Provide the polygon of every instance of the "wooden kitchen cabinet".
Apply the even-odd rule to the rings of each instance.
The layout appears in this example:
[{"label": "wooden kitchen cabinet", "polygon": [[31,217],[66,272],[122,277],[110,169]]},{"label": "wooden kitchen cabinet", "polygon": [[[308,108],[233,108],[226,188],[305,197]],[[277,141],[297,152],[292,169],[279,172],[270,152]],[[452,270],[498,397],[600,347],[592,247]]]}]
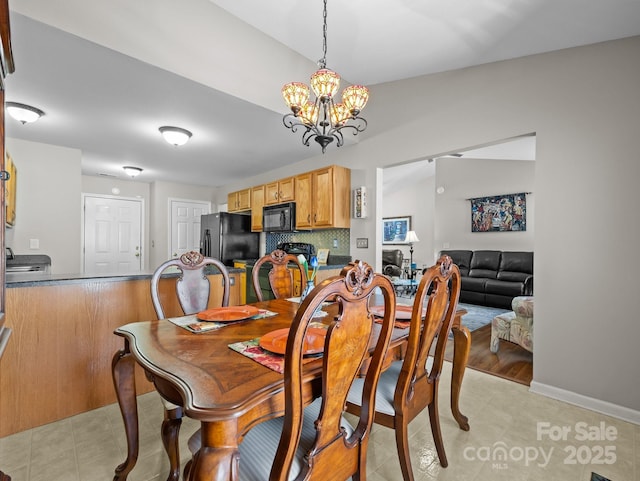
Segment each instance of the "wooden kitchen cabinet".
[{"label": "wooden kitchen cabinet", "polygon": [[265,186],[263,185],[251,187],[251,230],[254,232],[262,232],[263,209],[265,202]]},{"label": "wooden kitchen cabinet", "polygon": [[251,189],[244,189],[244,190],[228,193],[228,212],[233,212],[246,211],[251,209]]},{"label": "wooden kitchen cabinet", "polygon": [[295,201],[295,177],[290,177],[283,179],[265,185],[265,205],[271,205]]},{"label": "wooden kitchen cabinet", "polygon": [[296,176],[296,229],[333,228],[350,228],[350,169],[334,165]]}]

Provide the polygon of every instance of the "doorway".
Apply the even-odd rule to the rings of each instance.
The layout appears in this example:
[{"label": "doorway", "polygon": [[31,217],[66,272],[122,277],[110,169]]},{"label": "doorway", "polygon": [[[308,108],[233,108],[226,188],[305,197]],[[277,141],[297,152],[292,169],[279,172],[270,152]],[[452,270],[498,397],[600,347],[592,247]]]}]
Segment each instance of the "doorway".
[{"label": "doorway", "polygon": [[141,271],[144,266],[142,251],[143,241],[143,200],[90,194],[83,194],[83,273],[88,274],[119,274],[137,272]]},{"label": "doorway", "polygon": [[211,203],[209,202],[177,199],[169,199],[169,206],[170,218],[169,223],[170,233],[169,258],[176,258],[189,250],[200,250],[200,230],[201,216],[210,213]]}]

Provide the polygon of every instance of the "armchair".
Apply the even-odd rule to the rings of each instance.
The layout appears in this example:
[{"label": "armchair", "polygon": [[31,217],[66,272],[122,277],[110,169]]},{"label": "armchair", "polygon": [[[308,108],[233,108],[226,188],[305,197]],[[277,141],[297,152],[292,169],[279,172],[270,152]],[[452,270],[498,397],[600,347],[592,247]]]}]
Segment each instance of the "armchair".
[{"label": "armchair", "polygon": [[403,263],[403,252],[399,249],[395,249],[393,250],[382,250],[382,256],[383,274],[392,277],[400,277],[403,273],[402,265]]},{"label": "armchair", "polygon": [[533,332],[533,310],[534,298],[527,296],[518,296],[513,299],[512,304],[513,311],[496,316],[492,321],[490,348],[491,353],[497,353],[499,349],[500,338],[519,345],[528,351],[533,352],[532,340]]}]

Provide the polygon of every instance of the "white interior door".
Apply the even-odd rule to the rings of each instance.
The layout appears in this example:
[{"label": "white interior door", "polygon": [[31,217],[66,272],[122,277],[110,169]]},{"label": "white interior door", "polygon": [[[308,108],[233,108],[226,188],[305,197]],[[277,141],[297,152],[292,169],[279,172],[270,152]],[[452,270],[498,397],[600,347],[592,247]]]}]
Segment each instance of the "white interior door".
[{"label": "white interior door", "polygon": [[201,215],[210,214],[210,202],[170,199],[170,221],[171,237],[169,257],[173,258],[177,257],[186,252],[193,250],[199,251],[200,247],[200,227]]},{"label": "white interior door", "polygon": [[103,196],[84,195],[84,272],[88,274],[109,274],[139,272],[143,267],[142,244],[143,201],[139,199],[126,199]]}]

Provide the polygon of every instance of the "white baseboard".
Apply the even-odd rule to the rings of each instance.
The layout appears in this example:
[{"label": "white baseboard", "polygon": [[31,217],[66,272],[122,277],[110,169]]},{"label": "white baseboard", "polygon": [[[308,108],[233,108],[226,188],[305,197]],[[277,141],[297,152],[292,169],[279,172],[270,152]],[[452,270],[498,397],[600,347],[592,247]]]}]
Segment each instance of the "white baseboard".
[{"label": "white baseboard", "polygon": [[640,411],[621,406],[605,401],[600,400],[548,385],[533,381],[531,381],[529,392],[538,394],[565,402],[574,405],[629,422],[640,425]]}]

